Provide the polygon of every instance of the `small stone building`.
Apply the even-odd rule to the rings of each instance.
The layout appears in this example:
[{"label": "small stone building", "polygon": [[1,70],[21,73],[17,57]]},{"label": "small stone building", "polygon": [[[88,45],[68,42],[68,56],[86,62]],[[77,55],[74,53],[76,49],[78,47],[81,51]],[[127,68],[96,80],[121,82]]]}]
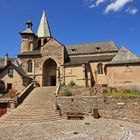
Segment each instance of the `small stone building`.
[{"label": "small stone building", "polygon": [[[68,85],[72,81],[74,81],[76,85],[89,87],[98,86],[121,87],[140,87],[140,58],[138,57],[127,49],[123,47],[119,49],[114,42],[103,42],[91,43],[75,45],[66,45],[62,44],[58,41],[52,36],[45,12],[43,13],[37,33],[36,35],[32,29],[32,24],[31,20],[26,22],[26,29],[20,33],[22,38],[21,43],[21,51],[18,56],[18,60],[19,66],[23,69],[27,76],[33,79],[41,86],[55,86],[59,83]],[[4,80],[8,82],[6,78]]]},{"label": "small stone building", "polygon": [[0,78],[3,82],[4,80],[5,87],[6,89],[5,90],[9,91],[11,89],[15,90],[20,93],[21,92],[24,90],[27,85],[31,83],[32,79],[33,78],[28,77],[23,69],[18,65],[16,65],[16,58],[15,60],[15,64],[12,63],[14,63],[14,59],[10,59],[8,62],[8,64],[1,70],[0,74]]}]

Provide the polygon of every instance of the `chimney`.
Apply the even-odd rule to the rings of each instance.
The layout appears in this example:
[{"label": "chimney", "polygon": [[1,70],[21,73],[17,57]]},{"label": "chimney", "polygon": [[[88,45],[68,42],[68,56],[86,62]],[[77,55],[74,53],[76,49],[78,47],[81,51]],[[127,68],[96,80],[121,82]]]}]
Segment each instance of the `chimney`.
[{"label": "chimney", "polygon": [[5,54],[4,62],[4,66],[7,66],[8,62],[8,53]]}]

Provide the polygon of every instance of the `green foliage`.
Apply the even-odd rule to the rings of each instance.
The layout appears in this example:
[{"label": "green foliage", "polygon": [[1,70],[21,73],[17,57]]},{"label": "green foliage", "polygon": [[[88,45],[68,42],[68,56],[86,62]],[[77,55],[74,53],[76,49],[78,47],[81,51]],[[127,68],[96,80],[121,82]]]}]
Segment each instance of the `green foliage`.
[{"label": "green foliage", "polygon": [[69,84],[70,87],[76,86],[75,82],[73,81],[72,80]]},{"label": "green foliage", "polygon": [[132,93],[132,89],[125,89],[121,92],[126,93]]},{"label": "green foliage", "polygon": [[64,95],[67,96],[72,96],[72,92],[68,89],[67,88],[64,92]]},{"label": "green foliage", "polygon": [[103,94],[103,96],[109,97],[107,96],[118,97],[127,97],[136,96],[140,96],[140,90],[136,89],[124,89],[118,92],[111,92]]}]

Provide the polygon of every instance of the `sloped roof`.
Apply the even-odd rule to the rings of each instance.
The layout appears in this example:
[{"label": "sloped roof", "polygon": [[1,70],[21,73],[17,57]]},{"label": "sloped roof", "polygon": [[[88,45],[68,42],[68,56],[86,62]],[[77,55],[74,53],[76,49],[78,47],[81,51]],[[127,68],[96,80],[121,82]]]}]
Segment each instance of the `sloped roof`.
[{"label": "sloped roof", "polygon": [[92,53],[98,53],[107,52],[118,51],[118,49],[116,45],[115,46],[114,42],[98,42],[96,43],[83,44],[77,45],[66,45],[66,48],[69,55],[85,54]]},{"label": "sloped roof", "polygon": [[93,56],[79,57],[70,57],[70,61],[66,63],[65,62],[65,66],[74,65],[85,64],[91,62],[106,61],[108,61],[112,60],[115,55],[102,55],[100,56]]},{"label": "sloped roof", "polygon": [[23,77],[27,77],[31,79],[27,74],[26,76],[26,73],[20,65],[17,66],[11,63],[8,64],[8,65],[4,67],[0,73],[0,76],[3,72],[4,71],[8,68],[10,68],[8,67],[12,65],[13,68]]},{"label": "sloped roof", "polygon": [[42,17],[40,23],[37,34],[39,38],[40,37],[50,37],[51,35],[50,29],[49,26],[46,15],[45,11],[43,11]]},{"label": "sloped roof", "polygon": [[29,28],[26,29],[19,34],[26,34],[24,33],[29,34],[34,34],[32,30]]},{"label": "sloped roof", "polygon": [[140,62],[140,58],[138,57],[133,53],[126,48],[124,47],[122,47],[118,52],[114,58],[108,63],[111,64],[116,64],[129,63],[133,63]]},{"label": "sloped roof", "polygon": [[24,52],[18,55],[19,57],[22,56],[30,56],[41,55],[41,51],[39,50],[32,50],[34,51]]}]

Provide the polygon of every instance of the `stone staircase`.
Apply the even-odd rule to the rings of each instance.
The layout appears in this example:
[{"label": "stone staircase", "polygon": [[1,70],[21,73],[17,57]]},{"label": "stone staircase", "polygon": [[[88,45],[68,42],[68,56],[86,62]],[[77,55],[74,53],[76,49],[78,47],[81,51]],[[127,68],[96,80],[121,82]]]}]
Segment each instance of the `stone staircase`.
[{"label": "stone staircase", "polygon": [[17,124],[34,123],[38,123],[51,121],[58,120],[60,119],[59,112],[54,109],[54,95],[56,88],[57,87],[38,87],[33,90],[24,101],[23,103],[16,108],[12,110],[11,110],[6,114],[0,118],[0,125],[4,124]]}]

